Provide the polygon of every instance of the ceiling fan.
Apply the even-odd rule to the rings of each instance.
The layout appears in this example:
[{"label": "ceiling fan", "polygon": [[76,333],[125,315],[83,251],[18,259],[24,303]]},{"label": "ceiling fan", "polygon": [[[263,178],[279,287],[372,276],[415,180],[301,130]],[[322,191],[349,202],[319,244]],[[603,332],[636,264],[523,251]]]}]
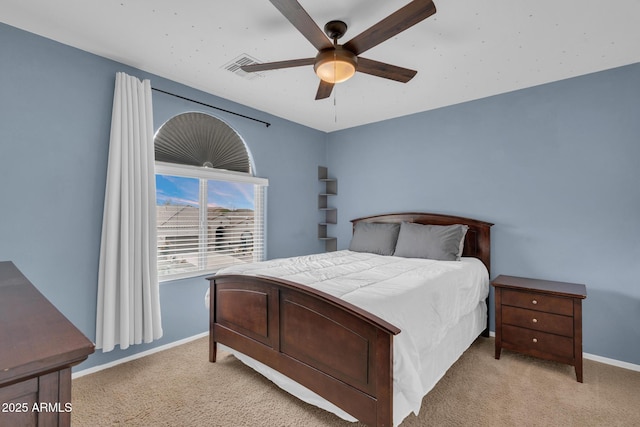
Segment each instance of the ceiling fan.
[{"label": "ceiling fan", "polygon": [[361,57],[359,55],[436,13],[436,8],[432,0],[414,0],[342,45],[336,42],[346,33],[347,25],[342,21],[329,21],[324,28],[324,33],[296,0],[269,0],[318,51],[316,57],[247,65],[240,67],[244,72],[254,72],[311,65],[320,79],[320,84],[316,94],[316,100],[328,98],[331,94],[335,83],[343,82],[353,76],[356,71],[405,83],[412,79],[417,71]]}]

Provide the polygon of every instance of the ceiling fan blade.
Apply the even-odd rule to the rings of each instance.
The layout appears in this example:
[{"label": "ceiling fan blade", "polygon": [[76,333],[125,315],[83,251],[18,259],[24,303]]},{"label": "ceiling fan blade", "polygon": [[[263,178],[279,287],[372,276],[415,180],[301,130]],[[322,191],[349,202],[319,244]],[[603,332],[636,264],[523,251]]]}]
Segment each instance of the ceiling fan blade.
[{"label": "ceiling fan blade", "polygon": [[436,8],[432,0],[414,0],[355,37],[342,46],[358,55],[372,48],[427,18],[436,13]]},{"label": "ceiling fan blade", "polygon": [[324,99],[329,97],[330,96],[334,86],[334,84],[320,80],[320,82],[317,93],[315,99],[316,100]]},{"label": "ceiling fan blade", "polygon": [[333,47],[332,43],[314,21],[296,0],[269,0],[293,25],[317,50],[327,49]]},{"label": "ceiling fan blade", "polygon": [[359,56],[357,66],[357,71],[375,76],[393,80],[404,83],[406,83],[412,79],[417,73],[417,71],[381,62],[360,57]]},{"label": "ceiling fan blade", "polygon": [[303,59],[289,60],[247,65],[239,67],[244,71],[247,72],[255,72],[294,67],[309,65],[313,65],[316,58],[305,58]]}]

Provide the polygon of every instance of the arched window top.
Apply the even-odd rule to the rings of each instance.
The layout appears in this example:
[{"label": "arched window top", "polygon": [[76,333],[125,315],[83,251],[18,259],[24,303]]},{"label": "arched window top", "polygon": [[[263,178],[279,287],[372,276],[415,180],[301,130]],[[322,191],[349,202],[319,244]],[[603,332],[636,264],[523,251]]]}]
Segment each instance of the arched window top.
[{"label": "arched window top", "polygon": [[156,161],[221,169],[252,174],[250,155],[244,142],[234,129],[221,120],[204,113],[194,112],[178,114],[163,124],[156,134],[154,141]]}]

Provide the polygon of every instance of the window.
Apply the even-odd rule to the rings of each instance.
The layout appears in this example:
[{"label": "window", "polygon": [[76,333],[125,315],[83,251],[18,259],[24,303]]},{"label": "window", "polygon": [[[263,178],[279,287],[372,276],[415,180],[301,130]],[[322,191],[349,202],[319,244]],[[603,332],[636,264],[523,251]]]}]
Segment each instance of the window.
[{"label": "window", "polygon": [[[158,244],[158,274],[160,281],[208,274],[230,265],[264,260],[265,219],[266,179],[254,177],[244,170],[250,169],[249,155],[239,136],[224,123],[210,116],[200,113],[186,113],[169,120],[159,131],[155,138],[156,158],[156,204]],[[218,169],[221,161],[225,162],[223,167],[229,167],[229,157],[235,159],[238,171]],[[179,131],[180,141],[173,139],[176,125],[184,127]],[[171,150],[189,159],[188,163],[182,159],[176,159]],[[226,137],[222,139],[220,129],[221,123]],[[224,151],[234,152],[233,156],[225,155]],[[215,131],[210,130],[211,126],[217,127]]]},{"label": "window", "polygon": [[156,167],[156,185],[158,236],[158,274],[161,279],[185,277],[215,272],[221,268],[238,263],[260,261],[264,259],[264,218],[265,180],[252,177],[235,176],[227,172],[158,163]]}]

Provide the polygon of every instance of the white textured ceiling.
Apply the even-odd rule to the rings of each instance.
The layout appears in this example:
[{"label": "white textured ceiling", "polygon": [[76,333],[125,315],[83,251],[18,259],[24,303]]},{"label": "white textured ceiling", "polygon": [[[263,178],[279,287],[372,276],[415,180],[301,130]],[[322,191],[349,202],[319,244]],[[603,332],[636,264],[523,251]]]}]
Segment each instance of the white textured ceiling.
[{"label": "white textured ceiling", "polygon": [[[0,21],[52,39],[132,66],[310,127],[327,132],[419,112],[624,65],[640,62],[640,0],[618,0],[607,2],[591,0],[435,0],[437,14],[367,52],[362,56],[419,71],[414,80],[404,84],[362,74],[336,86],[331,98],[314,101],[318,80],[310,66],[262,72],[257,78],[246,79],[225,69],[226,64],[245,53],[263,62],[312,57],[316,50],[278,11],[268,0],[213,1],[209,0],[1,0]],[[406,4],[407,0],[298,0],[321,28],[328,20],[341,19],[350,27],[341,42],[345,42]]]}]

